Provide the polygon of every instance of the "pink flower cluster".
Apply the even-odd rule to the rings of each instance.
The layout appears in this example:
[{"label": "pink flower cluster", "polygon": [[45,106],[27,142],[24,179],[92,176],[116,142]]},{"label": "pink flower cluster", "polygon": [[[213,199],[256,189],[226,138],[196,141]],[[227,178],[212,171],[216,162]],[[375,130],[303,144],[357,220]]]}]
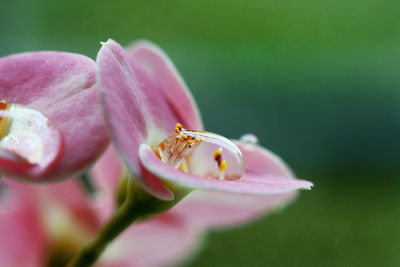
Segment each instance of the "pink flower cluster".
[{"label": "pink flower cluster", "polygon": [[[125,231],[105,250],[96,266],[165,266],[183,261],[195,252],[201,242],[202,234],[209,229],[236,226],[284,206],[296,197],[298,189],[310,189],[313,183],[297,179],[281,159],[266,149],[258,145],[254,136],[246,135],[239,140],[229,140],[221,136],[204,131],[200,114],[188,89],[172,63],[162,50],[153,44],[141,40],[125,50],[112,39],[102,45],[95,62],[85,56],[59,52],[44,52],[17,54],[0,59],[0,172],[5,176],[0,181],[0,266],[58,266],[64,264],[88,241],[93,237],[111,214],[115,206],[114,200],[119,180],[126,170],[130,172],[134,181],[155,197],[164,201],[180,201],[168,211],[136,222]],[[73,178],[51,184],[28,184],[8,179],[43,182],[73,177],[95,163],[89,172],[96,191],[88,195],[80,180]],[[184,190],[184,197],[177,193]]]}]

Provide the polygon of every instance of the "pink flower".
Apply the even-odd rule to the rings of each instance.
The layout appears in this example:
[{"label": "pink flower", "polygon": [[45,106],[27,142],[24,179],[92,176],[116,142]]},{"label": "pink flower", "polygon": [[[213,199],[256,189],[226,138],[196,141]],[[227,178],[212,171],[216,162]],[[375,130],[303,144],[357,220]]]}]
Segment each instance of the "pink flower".
[{"label": "pink flower", "polygon": [[[105,263],[118,262],[119,266],[124,266],[124,263],[131,263],[126,266],[166,266],[184,261],[194,254],[200,246],[204,233],[210,229],[223,228],[236,226],[265,215],[269,212],[283,207],[297,196],[296,191],[280,194],[256,196],[252,195],[234,194],[196,190],[190,194],[169,210],[146,220],[135,223],[131,226],[105,250],[104,254],[99,258],[99,263]],[[120,178],[123,174],[124,168],[114,149],[110,147],[91,170],[92,177],[102,193],[102,197],[109,199],[107,205],[112,203]],[[262,150],[256,152],[265,165],[265,171],[287,177],[291,176],[291,172],[284,163],[271,153]],[[103,218],[106,219],[114,207],[102,205],[98,210],[102,210]],[[246,159],[255,155],[245,154]],[[249,166],[253,171],[255,166]]]},{"label": "pink flower", "polygon": [[[163,52],[153,45],[145,42],[137,43],[128,52],[111,40],[104,44],[98,55],[97,66],[104,115],[114,144],[136,181],[157,198],[175,203],[183,197],[179,193],[183,190],[186,194],[192,189],[197,189],[168,211],[137,222],[118,237],[101,256],[96,266],[156,266],[176,263],[190,256],[196,249],[203,232],[210,228],[233,226],[247,221],[285,204],[296,196],[296,189],[310,189],[312,183],[296,179],[286,165],[276,156],[253,142],[254,137],[248,135],[239,141],[231,141],[221,136],[202,131],[202,122],[192,97],[170,61]],[[17,55],[0,59],[0,90],[1,96],[0,109],[0,171],[8,176],[34,180],[46,180],[65,177],[87,167],[108,144],[96,98],[96,65],[90,59],[77,55],[53,52],[42,52]],[[47,264],[62,265],[81,249],[81,245],[90,241],[114,209],[114,193],[122,171],[121,163],[113,151],[109,150],[94,168],[94,184],[100,191],[89,197],[75,180],[44,186],[33,186],[6,180],[1,181],[0,210],[0,266],[42,266]]]},{"label": "pink flower", "polygon": [[[193,223],[185,213],[179,212],[173,208],[165,212],[136,222],[129,227],[117,238],[111,243],[103,253],[98,261],[98,266],[147,266],[170,266],[184,261],[194,254],[197,250],[202,241],[203,228]],[[114,201],[119,181],[125,170],[113,147],[109,147],[103,155],[93,167],[90,173],[98,188],[101,193],[99,197],[102,201],[97,202],[96,206],[98,211],[101,215],[102,221],[106,221],[113,212],[115,205]]]},{"label": "pink flower", "polygon": [[[62,266],[79,250],[80,246],[92,238],[112,213],[114,208],[114,193],[124,168],[114,150],[110,147],[94,166],[91,172],[94,185],[97,190],[94,195],[88,195],[77,180],[73,179],[50,185],[31,185],[14,182],[7,179],[0,181],[0,258],[0,266],[45,266],[51,262],[54,266]],[[136,222],[111,243],[101,256],[95,266],[107,267],[112,266],[169,266],[186,260],[196,252],[202,242],[203,233],[210,228],[226,227],[244,223],[283,206],[296,197],[296,192],[263,196],[219,193],[196,190],[168,211],[145,220]],[[270,172],[283,175],[291,175],[289,171],[282,161],[266,151],[261,151],[261,159]],[[252,156],[245,153],[245,157]]]},{"label": "pink flower", "polygon": [[[52,266],[64,266],[78,251],[81,246],[92,238],[111,211],[114,205],[110,188],[103,192],[101,183],[96,186],[100,189],[94,196],[88,196],[79,183],[73,179],[49,185],[31,185],[4,179],[0,183],[1,190],[0,199],[0,266],[23,266],[29,267]],[[197,247],[200,232],[183,219],[178,213],[165,213],[144,221],[139,222],[129,228],[117,239],[111,244],[95,265],[104,267],[113,266],[154,266],[169,265],[183,260],[190,256]],[[159,251],[156,255],[153,251]]]},{"label": "pink flower", "polygon": [[[200,189],[226,193],[265,196],[288,193],[301,189],[310,189],[313,184],[307,181],[295,179],[288,169],[277,168],[275,163],[284,164],[270,152],[255,144],[251,144],[251,138],[233,143],[224,137],[202,131],[202,124],[199,113],[190,93],[172,63],[158,47],[147,42],[136,43],[126,51],[112,39],[104,43],[97,57],[101,97],[106,121],[113,143],[137,182],[153,195],[161,199],[170,200],[174,199],[174,191],[178,188]],[[185,128],[197,130],[187,130]]]},{"label": "pink flower", "polygon": [[[57,255],[58,258],[67,257],[78,243],[84,241],[93,234],[97,227],[93,211],[88,205],[83,192],[76,181],[70,180],[56,184],[35,186],[5,179],[0,182],[1,193],[0,198],[0,233],[2,237],[0,241],[0,266],[45,266],[51,254]],[[58,247],[64,242],[65,248]]]},{"label": "pink flower", "polygon": [[97,96],[96,63],[87,57],[74,54],[58,52],[37,52],[12,55],[0,59],[0,173],[13,177],[32,181],[58,179],[70,176],[84,169],[96,159],[104,150],[108,144],[108,140]]},{"label": "pink flower", "polygon": [[[274,210],[282,208],[295,199],[297,195],[296,191],[286,193],[267,195],[254,195],[236,194],[197,190],[190,194],[169,210],[148,220],[133,224],[117,239],[106,249],[99,262],[104,262],[115,260],[122,264],[126,261],[137,266],[167,266],[173,263],[181,262],[193,255],[201,244],[204,233],[211,229],[225,228],[240,225],[265,215]],[[104,197],[111,199],[106,203],[111,203],[117,188],[118,182],[123,174],[124,168],[114,149],[110,147],[91,170],[91,174]],[[282,161],[270,152],[252,145],[244,145],[249,146],[244,155],[247,161],[256,156],[259,161],[254,161],[255,165],[248,165],[249,171],[260,172],[282,176],[282,180],[292,178],[292,173]],[[164,233],[165,228],[159,228],[160,222],[177,226],[168,233]],[[112,207],[105,208],[103,205],[102,209],[106,219],[112,212]],[[124,240],[130,246],[123,246],[120,240]],[[176,238],[180,242],[171,242]],[[139,248],[140,254],[135,254]],[[182,229],[180,225],[186,225]]]},{"label": "pink flower", "polygon": [[[207,231],[210,228],[223,228],[236,226],[265,215],[269,212],[277,209],[282,208],[295,199],[297,195],[296,191],[286,193],[266,195],[232,194],[233,193],[216,192],[201,190],[197,190],[192,192],[172,208],[165,213],[178,215],[182,218],[199,232]],[[111,146],[94,166],[91,171],[92,176],[95,180],[101,190],[106,193],[108,197],[112,197],[116,191],[118,182],[124,171],[123,165],[119,159],[114,149]],[[261,172],[268,174],[281,175],[283,180],[292,178],[292,173],[285,163],[273,154],[261,148],[257,148],[253,145],[244,145],[251,146],[245,154],[246,161],[256,156],[263,164],[259,167],[259,162],[252,166],[248,166],[248,171]]]}]

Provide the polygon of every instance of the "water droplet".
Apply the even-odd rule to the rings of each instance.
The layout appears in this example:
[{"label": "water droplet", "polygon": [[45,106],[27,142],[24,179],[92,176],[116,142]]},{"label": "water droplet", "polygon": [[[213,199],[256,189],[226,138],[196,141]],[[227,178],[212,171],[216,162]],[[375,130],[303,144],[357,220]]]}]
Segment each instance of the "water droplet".
[{"label": "water droplet", "polygon": [[235,180],[239,179],[243,176],[245,169],[245,160],[240,150],[233,142],[222,136],[211,132],[187,130],[176,127],[175,132],[158,145],[154,150],[161,160],[173,167],[194,175],[223,180]]},{"label": "water droplet", "polygon": [[241,136],[240,141],[244,143],[253,144],[258,144],[258,138],[253,134],[245,134]]}]

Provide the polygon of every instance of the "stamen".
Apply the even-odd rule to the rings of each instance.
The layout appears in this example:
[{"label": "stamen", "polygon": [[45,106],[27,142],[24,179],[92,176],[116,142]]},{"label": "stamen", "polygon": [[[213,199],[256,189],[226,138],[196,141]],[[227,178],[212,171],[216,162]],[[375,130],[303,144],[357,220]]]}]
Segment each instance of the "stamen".
[{"label": "stamen", "polygon": [[218,162],[219,162],[222,154],[222,148],[218,148],[214,153],[214,159]]},{"label": "stamen", "polygon": [[1,100],[0,103],[0,110],[3,110],[7,108],[7,102],[5,100]]},{"label": "stamen", "polygon": [[222,148],[220,147],[214,152],[213,157],[214,155],[214,160],[217,162],[219,170],[219,180],[224,180],[225,176],[225,172],[227,168],[227,164],[226,160],[223,160],[222,157]]},{"label": "stamen", "polygon": [[165,163],[177,169],[199,176],[216,179],[225,180],[236,180],[241,178],[244,172],[245,166],[244,158],[238,147],[229,140],[219,135],[208,132],[184,129],[180,123],[177,123],[174,128],[174,133],[169,136],[157,146],[153,148],[155,154]]},{"label": "stamen", "polygon": [[227,168],[227,164],[226,160],[222,160],[220,164],[219,165],[220,171],[225,171]]},{"label": "stamen", "polygon": [[187,141],[187,136],[183,135],[182,135],[179,140],[180,142],[184,142]]},{"label": "stamen", "polygon": [[219,165],[220,174],[219,175],[219,180],[224,180],[225,178],[225,172],[227,168],[227,162],[224,160],[222,160]]},{"label": "stamen", "polygon": [[[6,133],[6,129],[8,118],[6,116],[2,116],[0,113],[0,139],[8,133]],[[1,100],[0,103],[0,110],[6,110],[8,107],[9,106],[5,100]]]},{"label": "stamen", "polygon": [[175,131],[178,135],[180,132],[181,130],[182,132],[182,125],[180,123],[176,123],[175,130]]}]

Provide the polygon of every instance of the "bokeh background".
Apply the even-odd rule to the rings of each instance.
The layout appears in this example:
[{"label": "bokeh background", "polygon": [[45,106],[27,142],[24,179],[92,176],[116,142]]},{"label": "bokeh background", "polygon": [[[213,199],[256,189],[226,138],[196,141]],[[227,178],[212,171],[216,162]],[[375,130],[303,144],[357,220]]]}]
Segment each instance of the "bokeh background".
[{"label": "bokeh background", "polygon": [[284,210],[256,221],[244,227],[208,234],[207,243],[194,259],[184,266],[400,266],[400,141],[400,2],[396,0],[283,0],[258,0],[104,1],[0,0],[0,56],[19,52],[37,50],[61,50],[85,54],[95,59],[100,43],[110,37],[125,45],[139,38],[151,39],[164,48],[174,61],[193,93],[201,110],[207,129],[231,138],[237,138],[248,131],[256,134],[262,144],[283,157],[301,178],[312,180],[316,186],[311,192],[303,192],[297,201]]}]

